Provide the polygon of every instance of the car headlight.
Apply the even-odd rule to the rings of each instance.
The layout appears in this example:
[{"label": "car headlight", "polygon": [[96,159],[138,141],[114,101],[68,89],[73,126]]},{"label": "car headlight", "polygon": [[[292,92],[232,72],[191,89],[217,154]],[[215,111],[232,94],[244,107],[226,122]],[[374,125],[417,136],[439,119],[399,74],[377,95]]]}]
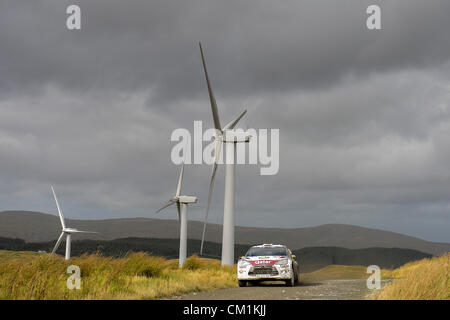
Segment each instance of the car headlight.
[{"label": "car headlight", "polygon": [[289,263],[289,260],[287,259],[283,259],[278,261],[274,264],[281,267],[288,267]]},{"label": "car headlight", "polygon": [[238,267],[241,268],[248,268],[246,267],[251,266],[251,262],[250,264],[249,262],[244,260],[240,260],[238,264]]}]

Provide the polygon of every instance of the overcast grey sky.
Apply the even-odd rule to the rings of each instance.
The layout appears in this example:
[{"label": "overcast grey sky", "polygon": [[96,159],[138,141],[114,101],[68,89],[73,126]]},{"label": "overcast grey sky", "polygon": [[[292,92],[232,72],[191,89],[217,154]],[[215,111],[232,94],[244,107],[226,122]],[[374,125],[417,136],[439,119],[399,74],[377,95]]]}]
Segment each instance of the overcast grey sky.
[{"label": "overcast grey sky", "polygon": [[[450,9],[449,0],[370,0],[291,0],[281,1],[255,0],[160,0],[154,1],[124,0],[1,0],[0,5],[0,210],[29,210],[56,213],[49,184],[54,185],[67,217],[85,219],[145,216],[177,219],[175,208],[157,216],[154,211],[175,192],[179,168],[170,162],[170,135],[175,128],[193,129],[193,120],[203,120],[206,126],[213,126],[197,41],[202,41],[222,123],[226,123],[245,107],[248,111],[241,124],[253,128],[280,128],[280,172],[274,176],[260,176],[258,166],[237,166],[236,224],[240,225],[274,227],[301,227],[332,223],[345,223],[400,232],[436,241],[450,242]],[[207,165],[186,166],[184,191],[200,197],[200,203],[189,208],[190,219],[203,220],[211,168]],[[221,165],[216,179],[210,222],[221,223],[223,210],[224,169]],[[79,3],[82,11],[82,30],[70,31],[65,28],[66,6]],[[371,4],[381,5],[382,30],[375,31],[366,29],[366,7]]]}]

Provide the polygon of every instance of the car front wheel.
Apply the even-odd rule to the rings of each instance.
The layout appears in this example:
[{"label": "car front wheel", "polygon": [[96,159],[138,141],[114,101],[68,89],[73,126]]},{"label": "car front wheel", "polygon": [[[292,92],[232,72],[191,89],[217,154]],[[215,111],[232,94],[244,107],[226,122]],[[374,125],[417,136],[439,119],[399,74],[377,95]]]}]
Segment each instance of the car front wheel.
[{"label": "car front wheel", "polygon": [[296,284],[300,283],[299,276],[297,273],[295,278],[296,279],[294,279]]},{"label": "car front wheel", "polygon": [[295,278],[293,274],[292,278],[289,278],[291,279],[285,281],[286,286],[293,287],[294,287],[295,283]]},{"label": "car front wheel", "polygon": [[238,280],[239,287],[246,287],[247,281],[243,280]]},{"label": "car front wheel", "polygon": [[294,281],[295,283],[299,283],[299,274],[300,273],[296,272],[294,274],[295,278],[294,276]]}]

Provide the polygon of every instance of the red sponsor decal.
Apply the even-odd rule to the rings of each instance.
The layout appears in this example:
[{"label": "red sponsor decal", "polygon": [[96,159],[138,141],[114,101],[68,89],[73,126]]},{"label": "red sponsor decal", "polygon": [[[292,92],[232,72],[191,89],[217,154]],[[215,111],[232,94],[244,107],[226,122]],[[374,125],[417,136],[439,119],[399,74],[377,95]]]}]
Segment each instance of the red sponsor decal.
[{"label": "red sponsor decal", "polygon": [[262,265],[272,265],[279,260],[253,260],[255,261],[250,261],[250,262],[253,266]]}]

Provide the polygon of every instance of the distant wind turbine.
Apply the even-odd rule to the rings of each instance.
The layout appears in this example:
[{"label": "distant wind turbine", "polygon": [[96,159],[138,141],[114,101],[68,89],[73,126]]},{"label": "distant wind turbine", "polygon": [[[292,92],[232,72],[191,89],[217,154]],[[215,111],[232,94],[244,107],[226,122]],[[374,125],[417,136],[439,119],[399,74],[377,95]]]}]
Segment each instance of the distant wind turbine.
[{"label": "distant wind turbine", "polygon": [[[186,260],[187,254],[187,214],[188,204],[197,202],[198,198],[194,196],[185,196],[181,195],[181,187],[183,179],[184,171],[184,161],[182,165],[177,188],[176,192],[174,197],[167,202],[164,206],[157,210],[157,213],[166,208],[176,203],[180,225],[180,235],[179,258],[179,267],[181,268]],[[182,205],[181,213],[180,210],[180,205]]]},{"label": "distant wind turbine", "polygon": [[[220,123],[216,101],[211,87],[201,43],[199,43],[203,67],[204,71],[209,95],[215,130],[215,145],[214,158],[211,177],[206,211],[200,250],[200,255],[202,254],[206,228],[212,193],[216,171],[222,142],[226,144],[226,158],[233,161],[227,161],[226,166],[224,206],[223,228],[222,251],[222,265],[234,265],[234,231],[235,225],[234,221],[235,189],[235,163],[236,143],[249,142],[250,136],[246,134],[239,134],[233,132],[235,127],[241,118],[246,114],[247,110],[244,110],[237,118],[226,125],[222,128]],[[226,133],[232,133],[231,137]]]},{"label": "distant wind turbine", "polygon": [[59,246],[65,234],[66,236],[66,243],[65,260],[69,260],[71,255],[71,235],[74,233],[97,233],[99,232],[84,231],[78,230],[74,228],[67,228],[65,224],[64,217],[60,208],[53,186],[51,186],[60,219],[62,227],[62,232],[56,243],[56,244],[51,254],[53,255],[55,253]]}]

